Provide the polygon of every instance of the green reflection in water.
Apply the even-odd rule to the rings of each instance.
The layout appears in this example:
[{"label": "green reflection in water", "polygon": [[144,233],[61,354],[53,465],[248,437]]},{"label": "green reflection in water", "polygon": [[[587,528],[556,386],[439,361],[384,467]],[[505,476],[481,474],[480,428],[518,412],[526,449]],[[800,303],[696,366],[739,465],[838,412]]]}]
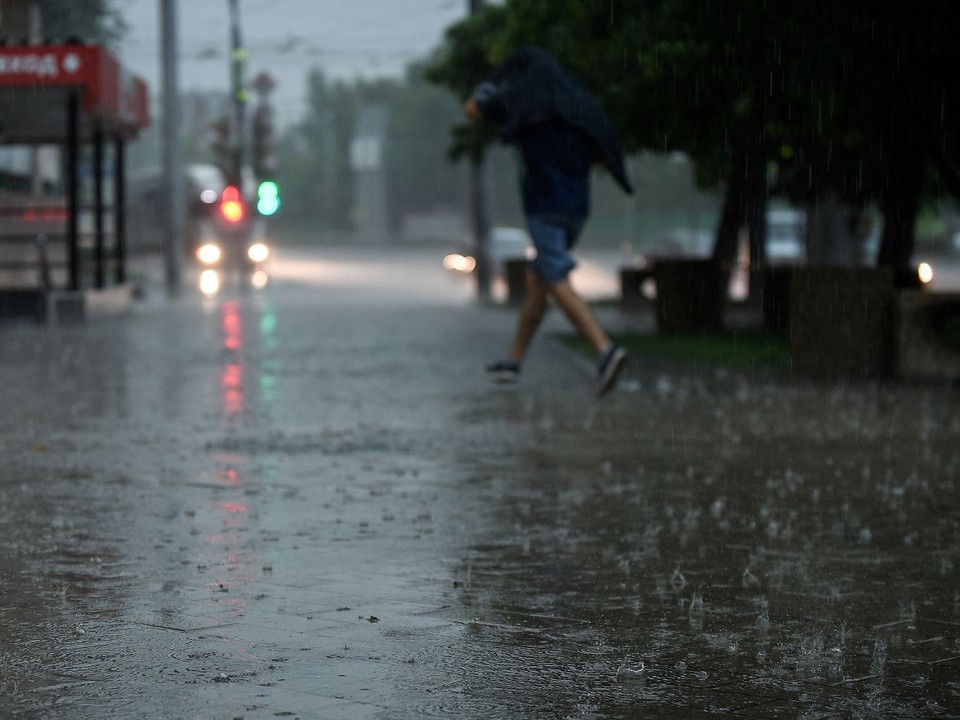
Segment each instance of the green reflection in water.
[{"label": "green reflection in water", "polygon": [[[276,357],[271,355],[265,359],[258,377],[262,401],[268,406],[273,404],[276,399],[276,388],[277,382],[276,377],[277,361]],[[260,332],[264,348],[270,351],[275,350],[278,344],[275,332],[278,325],[278,320],[275,310],[271,305],[267,305],[264,309],[259,325]]]}]

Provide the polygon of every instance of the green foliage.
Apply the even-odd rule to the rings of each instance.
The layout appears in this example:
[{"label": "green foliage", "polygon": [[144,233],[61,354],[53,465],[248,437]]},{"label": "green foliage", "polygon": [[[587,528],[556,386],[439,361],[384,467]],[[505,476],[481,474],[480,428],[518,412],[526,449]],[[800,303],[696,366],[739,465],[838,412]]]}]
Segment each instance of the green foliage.
[{"label": "green foliage", "polygon": [[[952,0],[876,0],[868,9],[854,0],[828,2],[751,0],[508,0],[497,19],[502,30],[471,17],[450,29],[438,69],[430,76],[462,95],[478,78],[484,60],[492,61],[525,44],[534,43],[549,49],[582,77],[607,109],[629,150],[682,151],[694,160],[696,178],[705,186],[741,184],[740,210],[761,207],[768,190],[802,204],[815,203],[828,192],[855,207],[879,202],[888,225],[902,228],[890,241],[900,248],[886,257],[894,266],[910,256],[913,227],[926,167],[928,197],[945,190],[960,198],[960,81],[953,69],[960,66],[960,43],[956,43]],[[775,184],[744,182],[743,176],[766,166]],[[464,146],[463,129],[454,128],[455,148]]]},{"label": "green foliage", "polygon": [[446,139],[436,130],[456,123],[463,114],[459,104],[447,91],[425,81],[421,65],[410,67],[405,81],[395,94],[390,109],[385,161],[387,177],[387,190],[392,222],[398,224],[403,213],[411,211],[426,211],[439,207],[455,207],[460,205],[458,168],[445,160]]},{"label": "green foliage", "polygon": [[[504,30],[505,8],[498,6],[484,6],[481,11],[450,27],[446,35],[446,41],[423,70],[423,76],[427,81],[447,87],[461,102],[465,100],[477,83],[485,78],[505,54],[497,51],[496,42]],[[478,163],[496,136],[495,128],[489,122],[469,122],[461,120],[451,126],[452,141],[448,156],[454,160],[465,156]]]},{"label": "green foliage", "polygon": [[[636,358],[647,358],[694,366],[719,366],[744,371],[764,370],[785,371],[789,368],[789,342],[784,336],[759,331],[729,331],[715,334],[667,335],[637,333],[618,335],[613,339],[617,344],[625,348]],[[566,334],[563,338],[566,343],[587,353],[593,353],[588,345],[578,338]]]},{"label": "green foliage", "polygon": [[309,80],[308,109],[301,123],[280,141],[275,177],[283,192],[283,211],[276,216],[278,222],[349,231],[352,227],[355,200],[354,176],[349,154],[360,108],[366,103],[384,103],[389,111],[383,162],[386,175],[388,211],[392,225],[396,228],[406,213],[462,206],[460,171],[446,160],[447,137],[437,128],[445,128],[462,116],[460,105],[448,92],[424,80],[422,66],[412,66],[403,80],[379,80],[375,82],[329,83],[321,73],[315,72]]},{"label": "green foliage", "polygon": [[349,150],[361,99],[364,95],[383,93],[383,86],[351,85],[340,82],[330,84],[321,71],[314,71],[308,79],[307,96],[308,109],[300,125],[287,132],[279,145],[275,180],[284,188],[284,212],[278,219],[283,222],[345,230],[352,226],[353,176],[349,161]]}]

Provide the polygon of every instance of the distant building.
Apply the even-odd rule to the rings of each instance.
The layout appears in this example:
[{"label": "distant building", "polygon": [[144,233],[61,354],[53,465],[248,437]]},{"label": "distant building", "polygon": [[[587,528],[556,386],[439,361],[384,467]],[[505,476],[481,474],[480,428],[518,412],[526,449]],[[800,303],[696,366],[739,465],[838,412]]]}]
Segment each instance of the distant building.
[{"label": "distant building", "polygon": [[372,104],[361,107],[355,134],[350,145],[350,161],[355,177],[355,210],[357,237],[361,243],[382,243],[388,239],[387,181],[384,157],[389,109],[383,104]]},{"label": "distant building", "polygon": [[181,93],[181,125],[184,138],[204,139],[210,136],[212,125],[228,116],[231,110],[229,94],[224,91],[209,91],[187,90]]},{"label": "distant building", "polygon": [[40,36],[40,10],[38,0],[0,0],[0,37],[14,44],[19,44],[26,40],[35,42]]}]

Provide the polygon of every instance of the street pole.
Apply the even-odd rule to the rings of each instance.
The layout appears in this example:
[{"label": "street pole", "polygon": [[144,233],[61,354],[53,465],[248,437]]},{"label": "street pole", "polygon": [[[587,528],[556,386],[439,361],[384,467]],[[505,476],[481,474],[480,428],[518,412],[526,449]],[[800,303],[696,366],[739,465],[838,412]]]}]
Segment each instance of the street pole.
[{"label": "street pole", "polygon": [[[37,145],[31,145],[30,152],[31,194],[35,198],[43,195],[43,181],[40,164],[41,147]],[[30,44],[35,45],[40,43],[42,35],[42,21],[39,0],[30,0],[28,7],[28,37]]]},{"label": "street pole", "polygon": [[179,103],[177,53],[178,41],[177,18],[177,0],[160,0],[161,20],[161,39],[163,102],[163,167],[165,206],[167,210],[164,217],[163,240],[166,286],[169,293],[176,294],[180,289],[182,278],[183,179],[182,174],[180,131],[180,107]]},{"label": "street pole", "polygon": [[[487,211],[486,184],[486,166],[482,156],[471,160],[469,179],[469,195],[470,209],[469,213],[477,263],[476,268],[477,295],[480,300],[488,300],[491,296],[491,267],[489,247],[489,223]],[[468,0],[470,15],[478,14],[483,6],[483,0]]]},{"label": "street pole", "polygon": [[244,78],[246,52],[242,42],[240,17],[238,0],[228,0],[230,17],[231,33],[231,90],[233,111],[229,130],[233,161],[232,174],[228,181],[238,187],[242,187],[242,175],[245,159],[244,155],[245,143],[245,107],[247,99],[247,91]]}]

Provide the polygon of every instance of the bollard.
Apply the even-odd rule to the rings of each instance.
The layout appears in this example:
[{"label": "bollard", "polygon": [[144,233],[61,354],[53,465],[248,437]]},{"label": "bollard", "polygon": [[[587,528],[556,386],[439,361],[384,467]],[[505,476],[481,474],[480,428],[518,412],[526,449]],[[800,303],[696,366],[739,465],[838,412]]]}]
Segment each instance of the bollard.
[{"label": "bollard", "polygon": [[506,260],[504,264],[508,293],[508,303],[513,306],[519,306],[523,304],[525,295],[526,279],[526,274],[528,262],[525,260]]},{"label": "bollard", "polygon": [[45,233],[39,233],[36,237],[35,244],[37,252],[39,275],[39,287],[45,294],[49,291],[52,285],[47,251],[48,239]]}]

